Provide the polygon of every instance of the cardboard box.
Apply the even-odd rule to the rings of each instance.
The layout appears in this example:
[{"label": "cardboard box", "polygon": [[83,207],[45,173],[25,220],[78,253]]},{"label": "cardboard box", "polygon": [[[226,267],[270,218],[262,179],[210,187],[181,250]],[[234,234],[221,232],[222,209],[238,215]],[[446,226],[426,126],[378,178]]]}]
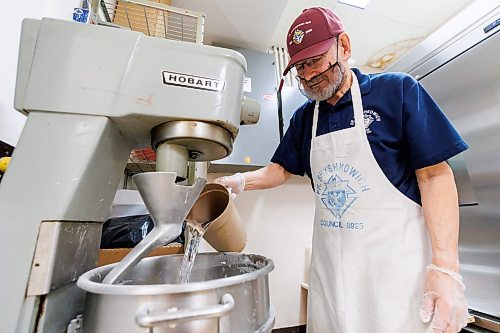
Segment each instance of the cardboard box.
[{"label": "cardboard box", "polygon": [[[119,248],[117,249],[103,249],[99,250],[99,255],[98,266],[101,266],[109,264],[118,262],[124,258],[131,250],[131,248]],[[172,254],[180,254],[184,253],[182,244],[171,244],[154,250],[147,255],[148,257],[152,256],[156,256]]]}]

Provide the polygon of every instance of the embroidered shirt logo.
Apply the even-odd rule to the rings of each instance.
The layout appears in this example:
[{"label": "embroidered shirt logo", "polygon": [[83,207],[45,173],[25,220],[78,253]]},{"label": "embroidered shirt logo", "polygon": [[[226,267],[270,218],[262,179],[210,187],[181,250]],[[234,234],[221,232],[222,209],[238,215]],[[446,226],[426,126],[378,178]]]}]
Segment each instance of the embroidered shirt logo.
[{"label": "embroidered shirt logo", "polygon": [[[378,113],[372,110],[365,110],[363,111],[364,117],[364,123],[365,131],[367,134],[372,132],[370,128],[370,125],[374,122],[380,122],[381,118]],[[350,126],[354,126],[354,119],[353,118],[350,122]]]},{"label": "embroidered shirt logo", "polygon": [[338,175],[330,177],[328,181],[324,183],[325,187],[321,197],[322,202],[332,213],[339,221],[344,213],[352,204],[357,198],[355,190],[349,185],[349,181],[341,179]]},{"label": "embroidered shirt logo", "polygon": [[296,29],[293,34],[292,39],[293,43],[297,44],[297,45],[301,43],[305,35],[304,31],[300,30],[301,29]]}]

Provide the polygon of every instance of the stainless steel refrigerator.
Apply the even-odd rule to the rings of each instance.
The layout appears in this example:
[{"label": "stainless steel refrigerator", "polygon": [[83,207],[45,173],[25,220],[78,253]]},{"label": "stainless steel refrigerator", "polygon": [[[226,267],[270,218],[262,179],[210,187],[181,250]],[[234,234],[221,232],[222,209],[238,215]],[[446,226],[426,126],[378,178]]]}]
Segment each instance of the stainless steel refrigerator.
[{"label": "stainless steel refrigerator", "polygon": [[460,208],[460,236],[459,247],[462,273],[467,287],[466,294],[471,312],[476,316],[479,325],[500,333],[500,129],[500,5],[466,29],[458,31],[456,35],[429,54],[409,66],[412,55],[393,65],[389,70],[405,70],[420,81],[441,107],[471,148],[460,155],[461,161],[452,166],[455,172],[462,204]]}]

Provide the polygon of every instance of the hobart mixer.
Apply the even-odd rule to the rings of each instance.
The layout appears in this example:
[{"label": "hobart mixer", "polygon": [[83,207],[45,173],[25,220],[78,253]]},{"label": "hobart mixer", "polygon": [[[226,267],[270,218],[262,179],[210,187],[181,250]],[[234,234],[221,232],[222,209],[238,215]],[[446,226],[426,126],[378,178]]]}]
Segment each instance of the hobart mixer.
[{"label": "hobart mixer", "polygon": [[[158,181],[150,181],[148,200],[157,200],[183,208],[166,210],[184,218],[206,181],[199,177],[188,185],[174,184],[187,178],[187,164],[191,161],[212,161],[229,155],[240,125],[257,122],[259,114],[258,104],[243,97],[242,90],[246,67],[246,61],[239,53],[226,49],[154,38],[133,31],[50,19],[36,20],[27,19],[23,22],[16,87],[15,108],[29,116],[0,189],[2,240],[0,244],[0,293],[2,300],[0,315],[0,332],[66,332],[69,322],[83,311],[85,294],[74,282],[85,272],[96,266],[102,223],[108,212],[131,149],[152,146],[157,152]],[[258,267],[265,267],[264,278],[258,284],[267,286],[267,274],[272,268],[272,261],[244,257],[249,262],[256,261]],[[259,311],[269,311],[269,298],[265,288],[264,303]],[[180,204],[168,201],[180,193],[186,195]],[[230,303],[228,296],[220,295],[218,302]],[[93,284],[100,279],[92,276]]]}]

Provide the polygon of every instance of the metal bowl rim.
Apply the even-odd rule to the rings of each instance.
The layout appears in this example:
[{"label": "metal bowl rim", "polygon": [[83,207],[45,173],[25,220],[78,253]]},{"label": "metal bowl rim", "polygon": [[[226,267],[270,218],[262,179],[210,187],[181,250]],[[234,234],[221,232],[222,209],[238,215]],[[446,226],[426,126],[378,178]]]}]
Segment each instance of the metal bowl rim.
[{"label": "metal bowl rim", "polygon": [[[98,282],[90,281],[91,277],[103,271],[109,272],[117,263],[110,264],[92,269],[81,275],[77,282],[77,286],[84,290],[95,294],[118,295],[149,295],[172,294],[203,291],[231,286],[251,281],[268,274],[274,269],[274,262],[270,259],[260,255],[252,254],[243,254],[246,256],[252,256],[260,258],[268,263],[263,267],[251,272],[229,277],[184,284],[165,284],[143,285],[127,285],[105,284]],[[168,256],[183,256],[183,254],[178,254],[174,255],[167,255],[144,258],[143,260],[156,260]],[[198,256],[214,255],[221,255],[221,253],[199,253]],[[234,254],[243,255],[240,253],[235,253],[227,252],[224,254]]]}]

